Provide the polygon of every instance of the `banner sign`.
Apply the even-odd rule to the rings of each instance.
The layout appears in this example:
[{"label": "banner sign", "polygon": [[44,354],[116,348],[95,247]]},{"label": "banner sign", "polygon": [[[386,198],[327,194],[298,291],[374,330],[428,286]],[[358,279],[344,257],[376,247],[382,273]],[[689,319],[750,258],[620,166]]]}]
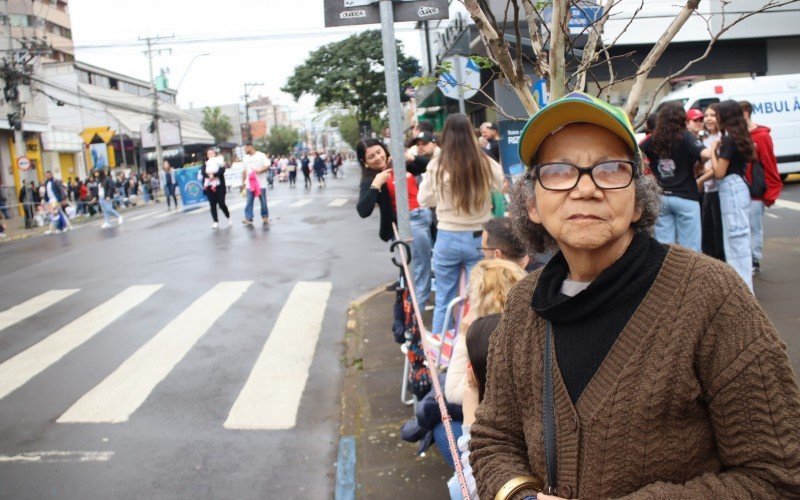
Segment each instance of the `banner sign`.
[{"label": "banner sign", "polygon": [[175,169],[175,176],[181,196],[181,200],[184,208],[193,208],[208,201],[203,191],[202,181],[199,179],[201,167],[185,167],[183,168]]},{"label": "banner sign", "polygon": [[500,136],[500,154],[502,167],[506,176],[512,184],[521,178],[525,172],[525,168],[520,159],[518,149],[520,137],[526,121],[508,120],[502,120],[498,122],[498,128]]}]

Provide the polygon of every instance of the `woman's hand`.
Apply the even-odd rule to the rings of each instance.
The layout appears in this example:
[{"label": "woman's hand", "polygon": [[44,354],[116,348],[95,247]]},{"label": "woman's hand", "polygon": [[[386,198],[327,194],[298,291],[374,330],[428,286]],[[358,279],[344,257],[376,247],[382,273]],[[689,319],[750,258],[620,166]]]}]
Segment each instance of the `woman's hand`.
[{"label": "woman's hand", "polygon": [[387,182],[392,173],[392,169],[387,169],[377,174],[372,183],[372,187],[379,189]]},{"label": "woman's hand", "polygon": [[545,494],[543,493],[538,493],[536,497],[537,500],[566,500],[564,498]]}]

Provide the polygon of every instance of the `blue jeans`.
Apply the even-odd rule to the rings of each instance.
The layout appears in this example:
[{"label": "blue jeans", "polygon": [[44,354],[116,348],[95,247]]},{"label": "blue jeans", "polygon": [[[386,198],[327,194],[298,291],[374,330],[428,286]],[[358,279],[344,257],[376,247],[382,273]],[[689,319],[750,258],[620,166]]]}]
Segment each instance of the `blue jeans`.
[{"label": "blue jeans", "polygon": [[723,230],[723,240],[726,262],[730,264],[743,279],[751,291],[753,290],[752,273],[752,259],[750,221],[750,195],[748,186],[742,177],[735,174],[731,174],[722,179],[719,186],[719,192]]},{"label": "blue jeans", "polygon": [[764,201],[759,200],[751,200],[750,205],[749,218],[751,234],[751,243],[752,259],[755,261],[761,261],[763,258],[763,221],[765,209]]},{"label": "blue jeans", "polygon": [[113,207],[111,200],[100,198],[98,201],[101,208],[105,223],[108,224],[110,223],[110,217],[112,215],[118,219],[122,217]]},{"label": "blue jeans", "polygon": [[665,244],[675,243],[700,253],[702,249],[701,214],[699,202],[665,194],[662,198],[660,213],[655,226],[655,236],[658,241]]},{"label": "blue jeans", "polygon": [[[254,192],[248,189],[247,191],[247,200],[245,210],[245,219],[252,221],[253,219],[253,213],[254,203],[255,197]],[[262,188],[259,196],[261,211],[261,217],[263,218],[268,217],[268,210],[266,194],[266,188]]]},{"label": "blue jeans", "polygon": [[466,269],[466,275],[468,279],[473,267],[484,257],[479,249],[481,245],[481,231],[463,231],[453,232],[439,229],[434,247],[433,263],[436,280],[436,291],[432,333],[441,333],[444,323],[447,306],[458,294],[459,279],[462,269]]},{"label": "blue jeans", "polygon": [[[433,429],[434,443],[440,452],[445,462],[446,462],[452,471],[456,468],[450,451],[445,428],[443,423],[439,422]],[[462,422],[458,421],[451,421],[451,429],[456,442],[463,433]]]},{"label": "blue jeans", "polygon": [[411,231],[413,239],[411,247],[414,285],[416,292],[419,305],[423,309],[429,298],[431,289],[431,274],[432,240],[430,232],[430,228],[432,221],[432,215],[430,209],[426,208],[420,208],[411,211],[409,215],[410,219]]}]

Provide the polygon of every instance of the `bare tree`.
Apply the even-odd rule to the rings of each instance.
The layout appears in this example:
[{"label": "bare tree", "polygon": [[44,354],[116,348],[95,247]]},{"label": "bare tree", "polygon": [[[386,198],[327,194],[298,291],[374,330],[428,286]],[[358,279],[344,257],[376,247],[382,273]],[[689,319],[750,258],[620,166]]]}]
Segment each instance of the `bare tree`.
[{"label": "bare tree", "polygon": [[[599,96],[604,92],[607,100],[613,86],[627,80],[634,80],[624,108],[632,118],[643,115],[639,112],[649,76],[668,46],[693,15],[702,17],[706,22],[710,39],[702,56],[689,61],[678,71],[664,78],[657,87],[659,91],[671,80],[707,57],[720,37],[734,26],[753,15],[782,7],[800,0],[765,0],[761,7],[742,13],[730,20],[726,19],[725,10],[728,1],[721,2],[723,12],[706,17],[697,12],[701,0],[686,0],[680,9],[639,66],[634,75],[616,79],[612,61],[621,56],[611,56],[611,51],[630,26],[634,24],[644,5],[643,0],[616,37],[608,43],[601,43],[605,23],[612,17],[621,0],[602,0],[603,14],[583,30],[589,37],[576,70],[567,78],[565,54],[574,54],[574,43],[568,27],[571,7],[579,7],[579,0],[556,1],[506,0],[506,12],[512,7],[514,15],[514,47],[507,41],[503,30],[492,13],[487,0],[459,0],[464,4],[473,20],[487,49],[490,58],[497,66],[500,76],[512,88],[530,115],[539,109],[530,89],[530,77],[525,74],[521,55],[524,45],[518,19],[520,2],[525,16],[532,54],[531,60],[535,76],[548,80],[551,99],[558,98],[573,90],[584,90],[589,76],[597,83]],[[609,82],[601,86],[592,72],[599,64],[608,66]],[[710,19],[713,15],[721,15],[722,20],[719,30],[713,31]],[[545,8],[552,8],[551,23],[549,27],[544,23],[543,12]]]}]

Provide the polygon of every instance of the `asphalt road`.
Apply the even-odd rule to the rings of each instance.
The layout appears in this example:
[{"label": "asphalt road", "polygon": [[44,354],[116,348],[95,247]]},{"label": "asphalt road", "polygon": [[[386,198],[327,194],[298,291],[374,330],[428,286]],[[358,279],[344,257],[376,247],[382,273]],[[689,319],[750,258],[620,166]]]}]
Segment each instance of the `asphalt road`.
[{"label": "asphalt road", "polygon": [[[243,199],[230,195],[235,226],[212,231],[208,211],[166,215],[164,204],[132,211],[122,226],[102,231],[97,221],[65,234],[34,237],[0,244],[0,498],[329,498],[332,494],[341,405],[343,337],[348,303],[355,297],[395,277],[386,246],[377,237],[378,216],[362,221],[355,212],[358,170],[350,166],[346,180],[329,180],[327,189],[292,189],[281,183],[270,193],[272,225],[247,228],[241,225]],[[782,203],[769,211],[763,273],[755,281],[756,294],[785,341],[796,370],[800,369],[800,315],[796,293],[800,277],[800,183],[786,185]]]},{"label": "asphalt road", "polygon": [[[279,182],[270,194],[272,224],[242,227],[242,207],[233,210],[234,227],[212,231],[209,211],[168,215],[163,204],[130,212],[122,226],[102,231],[97,221],[65,234],[35,237],[0,244],[0,498],[329,498],[332,493],[341,404],[343,338],[347,307],[353,299],[396,275],[386,246],[377,238],[378,218],[360,220],[355,212],[359,170],[350,166],[347,179],[329,179],[326,189],[292,189]],[[53,290],[76,290],[64,298],[45,294],[38,303],[25,302]],[[229,195],[229,206],[243,205],[243,199]]]}]

